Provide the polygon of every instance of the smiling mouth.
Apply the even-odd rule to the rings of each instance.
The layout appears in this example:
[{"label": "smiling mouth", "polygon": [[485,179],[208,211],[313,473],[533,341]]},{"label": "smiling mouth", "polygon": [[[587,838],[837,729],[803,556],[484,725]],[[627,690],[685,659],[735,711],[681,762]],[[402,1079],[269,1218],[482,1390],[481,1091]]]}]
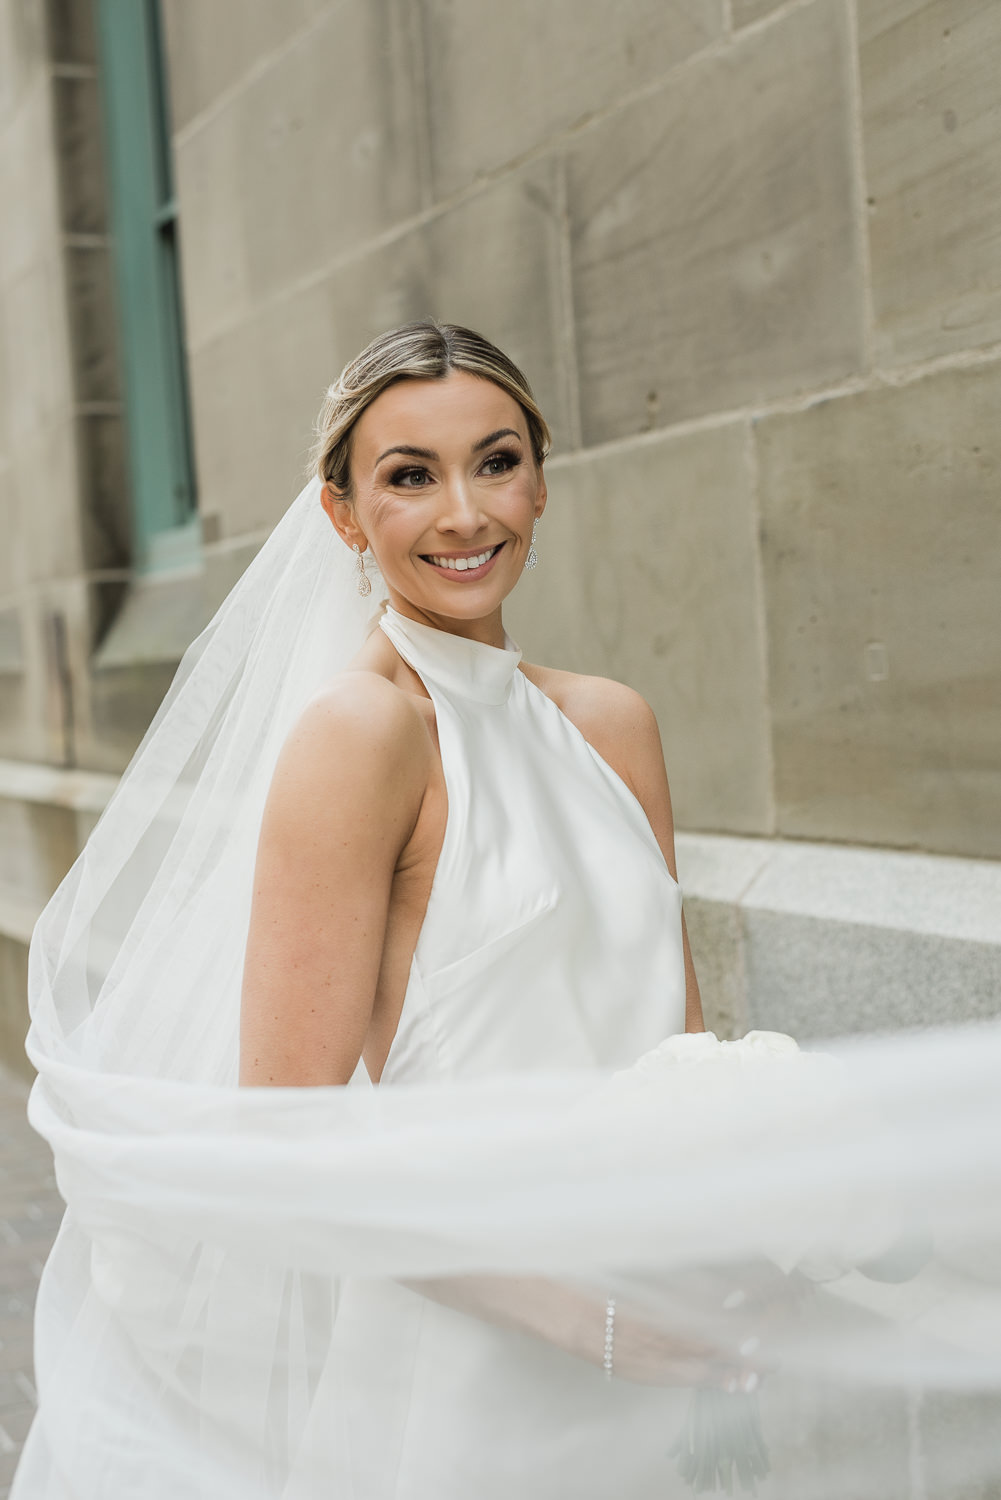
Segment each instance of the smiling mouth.
[{"label": "smiling mouth", "polygon": [[439,571],[459,576],[471,574],[480,575],[494,559],[505,544],[503,542],[475,553],[461,554],[421,554],[421,559]]}]

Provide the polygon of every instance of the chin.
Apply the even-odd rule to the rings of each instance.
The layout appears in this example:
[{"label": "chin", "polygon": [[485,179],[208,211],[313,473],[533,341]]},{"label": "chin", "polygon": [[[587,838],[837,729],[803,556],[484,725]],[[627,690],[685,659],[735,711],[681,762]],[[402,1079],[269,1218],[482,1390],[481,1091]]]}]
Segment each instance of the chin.
[{"label": "chin", "polygon": [[386,581],[390,588],[414,608],[429,614],[464,620],[484,618],[493,614],[500,608],[515,586],[517,579],[510,581],[489,577],[468,584],[454,583],[435,577],[418,589],[411,580],[407,585]]}]

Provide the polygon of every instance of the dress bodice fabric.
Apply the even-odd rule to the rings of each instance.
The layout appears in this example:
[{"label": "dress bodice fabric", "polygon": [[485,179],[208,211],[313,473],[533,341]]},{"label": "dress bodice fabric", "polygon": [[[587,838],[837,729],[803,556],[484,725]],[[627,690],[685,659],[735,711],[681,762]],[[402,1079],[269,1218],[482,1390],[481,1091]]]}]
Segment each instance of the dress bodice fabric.
[{"label": "dress bodice fabric", "polygon": [[[680,895],[638,799],[555,704],[519,668],[521,652],[510,642],[501,650],[416,623],[389,608],[380,627],[423,682],[434,704],[448,803],[446,829],[397,1031],[378,1086],[476,1078],[504,1072],[626,1066],[665,1037],[685,1029],[685,988]],[[564,1500],[567,1474],[574,1474],[573,1500],[660,1500],[673,1491],[671,1392],[625,1382],[605,1383],[601,1369],[538,1338],[461,1312],[400,1285],[352,1279],[341,1287],[329,1408],[341,1430],[323,1448],[333,1456],[329,1494],[364,1500]]]},{"label": "dress bodice fabric", "polygon": [[442,632],[386,609],[379,623],[401,656],[421,678],[434,704],[448,803],[446,829],[397,1033],[382,1075],[383,1083],[474,1076],[511,1070],[625,1066],[671,1033],[684,1029],[685,979],[681,933],[681,896],[637,797],[560,710],[520,669],[521,652],[510,642],[504,650]]}]

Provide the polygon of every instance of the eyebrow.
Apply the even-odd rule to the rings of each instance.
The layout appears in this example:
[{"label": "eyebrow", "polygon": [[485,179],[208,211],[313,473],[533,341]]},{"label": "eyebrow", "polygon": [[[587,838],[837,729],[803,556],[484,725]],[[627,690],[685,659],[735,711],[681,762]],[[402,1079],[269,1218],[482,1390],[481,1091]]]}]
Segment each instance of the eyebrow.
[{"label": "eyebrow", "polygon": [[[401,454],[437,462],[439,454],[433,450],[407,445],[396,445],[385,450],[379,457],[376,462],[381,463],[383,459],[393,454]],[[505,428],[498,429],[481,439],[473,445],[472,452],[477,453],[490,446],[501,438],[508,436],[521,437],[515,429]]]}]

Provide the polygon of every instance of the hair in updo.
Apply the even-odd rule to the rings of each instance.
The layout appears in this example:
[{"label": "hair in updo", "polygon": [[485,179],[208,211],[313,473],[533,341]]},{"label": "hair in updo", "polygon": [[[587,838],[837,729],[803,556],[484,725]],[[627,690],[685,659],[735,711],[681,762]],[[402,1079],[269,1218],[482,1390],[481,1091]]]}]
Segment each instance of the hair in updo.
[{"label": "hair in updo", "polygon": [[379,335],[345,367],[338,380],[329,387],[316,424],[316,441],[312,454],[313,471],[346,499],[352,496],[350,465],[351,438],[354,426],[367,407],[389,386],[404,379],[443,379],[453,370],[461,370],[492,381],[516,400],[524,411],[536,464],[542,465],[551,445],[550,432],[523,373],[508,356],[480,334],[461,326],[428,319],[412,322]]}]

